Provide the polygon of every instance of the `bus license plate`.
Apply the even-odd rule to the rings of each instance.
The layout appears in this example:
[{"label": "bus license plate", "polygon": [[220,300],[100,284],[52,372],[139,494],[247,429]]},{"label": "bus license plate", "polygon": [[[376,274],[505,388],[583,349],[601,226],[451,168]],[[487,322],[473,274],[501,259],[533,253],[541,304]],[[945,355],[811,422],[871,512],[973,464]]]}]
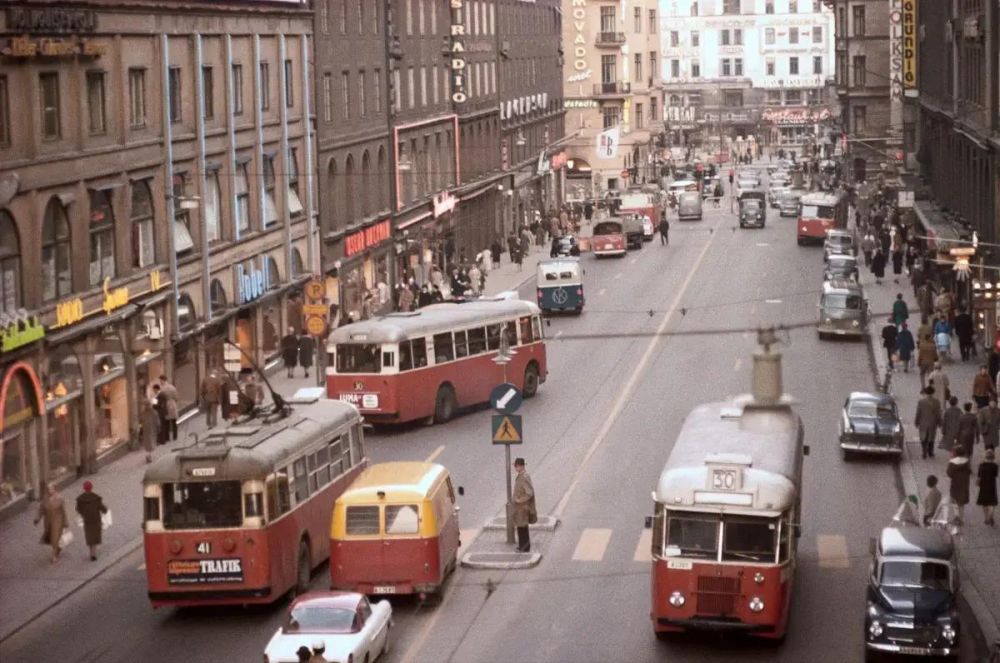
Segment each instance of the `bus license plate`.
[{"label": "bus license plate", "polygon": [[394,594],[396,590],[395,586],[373,586],[373,594]]}]

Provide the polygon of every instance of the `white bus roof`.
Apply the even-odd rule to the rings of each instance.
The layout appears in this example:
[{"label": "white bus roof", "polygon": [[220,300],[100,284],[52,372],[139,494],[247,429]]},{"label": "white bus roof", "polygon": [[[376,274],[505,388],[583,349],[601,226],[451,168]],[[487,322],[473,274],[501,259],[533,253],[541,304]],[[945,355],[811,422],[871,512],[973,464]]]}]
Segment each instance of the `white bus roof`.
[{"label": "white bus roof", "polygon": [[824,192],[815,192],[802,195],[800,201],[804,205],[818,205],[833,206],[838,203],[843,194],[836,194]]},{"label": "white bus roof", "polygon": [[391,314],[349,324],[334,330],[328,340],[328,345],[347,343],[368,343],[373,344],[390,343],[476,325],[484,325],[522,316],[540,315],[540,309],[533,303],[518,299],[482,299],[464,303],[441,303],[423,307],[413,312]]},{"label": "white bus roof", "polygon": [[[735,512],[777,515],[791,506],[796,498],[801,475],[803,434],[801,420],[788,405],[766,408],[753,406],[748,395],[733,401],[705,404],[694,409],[686,419],[658,481],[655,499],[668,508],[714,512]],[[714,482],[725,470],[735,470],[736,484],[728,489]]]}]

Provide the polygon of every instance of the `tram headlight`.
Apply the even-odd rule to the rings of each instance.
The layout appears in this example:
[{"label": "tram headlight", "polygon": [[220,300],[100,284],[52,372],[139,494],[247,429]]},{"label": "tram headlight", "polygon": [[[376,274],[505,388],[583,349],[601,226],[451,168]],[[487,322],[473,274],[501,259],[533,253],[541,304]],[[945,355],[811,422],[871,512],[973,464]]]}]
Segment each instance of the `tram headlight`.
[{"label": "tram headlight", "polygon": [[751,611],[755,613],[759,613],[763,611],[765,606],[764,601],[760,597],[754,596],[749,600],[748,606]]},{"label": "tram headlight", "polygon": [[683,607],[686,602],[684,595],[679,591],[675,591],[671,593],[668,601],[672,607],[678,608]]},{"label": "tram headlight", "polygon": [[879,638],[883,633],[883,628],[881,624],[878,620],[874,620],[869,624],[868,631],[869,635],[873,638]]},{"label": "tram headlight", "polygon": [[754,582],[757,584],[761,584],[765,581],[765,577],[763,573],[759,572],[756,572],[753,577]]}]

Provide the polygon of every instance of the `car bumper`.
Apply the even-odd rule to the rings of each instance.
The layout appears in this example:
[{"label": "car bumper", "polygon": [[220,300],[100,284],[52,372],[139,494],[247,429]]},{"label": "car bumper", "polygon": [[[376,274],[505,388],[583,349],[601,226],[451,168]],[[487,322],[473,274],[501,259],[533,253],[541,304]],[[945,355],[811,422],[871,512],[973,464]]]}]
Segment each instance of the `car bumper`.
[{"label": "car bumper", "polygon": [[861,452],[880,455],[901,455],[903,450],[901,446],[897,446],[895,442],[890,442],[882,443],[871,441],[847,440],[841,439],[839,444],[842,450]]},{"label": "car bumper", "polygon": [[823,325],[819,325],[817,328],[818,333],[823,334],[850,337],[861,337],[865,335],[866,331],[862,328],[842,328]]},{"label": "car bumper", "polygon": [[866,650],[917,656],[952,656],[957,654],[959,650],[957,646],[949,647],[941,647],[913,645],[912,644],[904,645],[892,643],[878,643],[866,642]]}]

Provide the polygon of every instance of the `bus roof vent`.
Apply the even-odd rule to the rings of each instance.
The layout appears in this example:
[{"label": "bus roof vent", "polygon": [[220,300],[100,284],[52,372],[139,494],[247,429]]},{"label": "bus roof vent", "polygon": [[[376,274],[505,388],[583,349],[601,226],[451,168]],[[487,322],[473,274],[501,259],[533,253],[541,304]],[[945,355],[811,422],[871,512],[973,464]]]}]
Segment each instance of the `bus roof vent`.
[{"label": "bus roof vent", "polygon": [[286,403],[304,405],[314,403],[325,397],[326,387],[304,387],[297,390],[291,398],[286,400]]},{"label": "bus roof vent", "polygon": [[781,399],[783,391],[781,359],[781,354],[770,350],[771,345],[775,344],[778,340],[773,328],[771,329],[761,329],[758,333],[758,343],[763,346],[763,352],[758,352],[754,354],[752,382],[752,401],[748,407],[763,408],[773,408],[782,406]]},{"label": "bus roof vent", "polygon": [[[243,439],[234,441],[238,447],[242,449],[251,449],[296,423],[301,417],[297,419],[291,419],[287,418],[263,429],[260,425],[255,427],[247,426],[238,427],[248,429],[253,428]],[[229,431],[237,427],[230,427]]]},{"label": "bus roof vent", "polygon": [[752,466],[752,458],[749,454],[729,453],[714,453],[706,455],[705,460],[705,465],[737,465],[749,467]]}]

